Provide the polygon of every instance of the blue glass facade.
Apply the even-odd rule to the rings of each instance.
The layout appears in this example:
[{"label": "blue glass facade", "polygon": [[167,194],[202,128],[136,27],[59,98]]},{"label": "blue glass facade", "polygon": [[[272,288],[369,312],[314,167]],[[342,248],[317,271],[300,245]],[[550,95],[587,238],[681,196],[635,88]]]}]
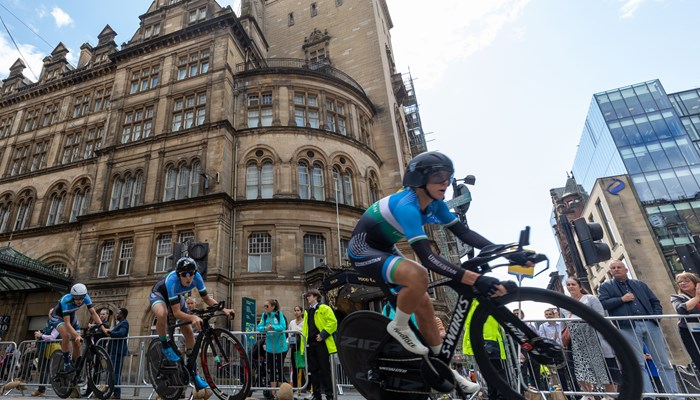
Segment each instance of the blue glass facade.
[{"label": "blue glass facade", "polygon": [[572,171],[578,182],[589,192],[597,178],[620,174],[628,174],[661,246],[672,269],[678,269],[673,260],[673,246],[692,242],[692,235],[700,234],[700,94],[696,89],[667,95],[659,81],[655,80],[596,94],[593,97]]}]

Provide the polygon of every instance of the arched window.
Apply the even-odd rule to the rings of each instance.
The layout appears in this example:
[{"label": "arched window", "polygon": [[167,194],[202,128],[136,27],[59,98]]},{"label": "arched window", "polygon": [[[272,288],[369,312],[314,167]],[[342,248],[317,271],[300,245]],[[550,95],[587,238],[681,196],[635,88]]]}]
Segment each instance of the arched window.
[{"label": "arched window", "polygon": [[7,193],[0,201],[0,233],[7,232],[8,228],[8,223],[10,215],[12,211],[12,205],[11,196]]},{"label": "arched window", "polygon": [[16,216],[13,231],[21,230],[27,228],[29,225],[34,204],[34,199],[32,195],[27,192],[22,196],[20,196],[20,200],[18,202],[17,214]]},{"label": "arched window", "polygon": [[256,163],[250,163],[247,168],[246,173],[246,199],[269,198],[273,198],[274,188],[273,169],[271,161],[265,161],[260,168]]},{"label": "arched window", "polygon": [[111,199],[110,204],[110,210],[122,209],[137,206],[141,204],[141,195],[143,184],[143,173],[139,171],[136,175],[127,174],[123,177],[116,177],[113,182]]},{"label": "arched window", "polygon": [[199,161],[194,161],[191,166],[182,163],[179,167],[171,166],[166,169],[164,195],[163,200],[165,201],[195,197],[199,195],[200,178],[201,170],[201,165]]},{"label": "arched window", "polygon": [[310,199],[310,189],[309,172],[308,165],[303,161],[298,163],[298,177],[299,197],[302,199]]},{"label": "arched window", "polygon": [[354,206],[352,183],[352,176],[349,171],[341,172],[338,167],[333,167],[333,174],[334,186],[336,201],[339,203]]},{"label": "arched window", "polygon": [[371,205],[380,199],[379,195],[379,191],[378,180],[375,174],[371,173],[369,180],[369,200]]},{"label": "arched window", "polygon": [[307,163],[301,160],[298,165],[299,185],[299,195],[301,199],[325,200],[324,186],[323,169],[320,163],[316,162],[313,164],[310,171]]},{"label": "arched window", "polygon": [[248,239],[248,272],[272,272],[272,253],[271,249],[272,245],[271,236],[268,232],[253,232]]},{"label": "arched window", "polygon": [[69,221],[72,222],[76,221],[78,216],[83,215],[87,212],[89,201],[91,191],[89,187],[83,187],[75,189],[73,193],[73,199]]},{"label": "arched window", "polygon": [[49,211],[46,222],[46,226],[54,225],[63,221],[63,216],[65,208],[66,192],[60,193],[55,193],[51,195],[50,200],[50,206]]},{"label": "arched window", "polygon": [[325,200],[324,185],[323,170],[322,166],[318,163],[314,163],[312,171],[312,186],[311,191],[312,195],[312,199],[319,200]]}]

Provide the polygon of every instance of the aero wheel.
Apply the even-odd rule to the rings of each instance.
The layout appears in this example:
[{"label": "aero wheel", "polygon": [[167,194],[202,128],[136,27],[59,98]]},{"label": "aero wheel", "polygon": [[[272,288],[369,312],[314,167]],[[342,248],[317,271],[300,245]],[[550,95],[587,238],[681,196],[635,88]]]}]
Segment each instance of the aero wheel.
[{"label": "aero wheel", "polygon": [[204,339],[200,355],[201,369],[212,391],[222,400],[242,400],[249,396],[251,384],[251,369],[249,360],[241,343],[234,335],[223,329],[217,328],[210,331]]},{"label": "aero wheel", "polygon": [[347,316],[340,325],[338,332],[338,339],[336,343],[341,364],[346,375],[354,386],[367,400],[423,400],[428,398],[431,389],[421,375],[421,369],[422,357],[409,352],[393,339],[389,339],[373,360],[377,348],[388,335],[385,328],[390,320],[378,313],[369,311],[356,311]]},{"label": "aero wheel", "polygon": [[114,370],[108,354],[102,347],[95,346],[91,349],[92,353],[86,361],[87,363],[86,367],[88,380],[87,381],[89,389],[94,393],[97,398],[104,400],[111,396],[114,389]]},{"label": "aero wheel", "polygon": [[[147,367],[148,379],[151,384],[158,394],[164,400],[179,400],[185,390],[185,386],[176,386],[168,384],[174,379],[170,376],[160,370],[163,362],[162,347],[159,339],[155,338],[149,344],[146,356],[147,360]],[[170,373],[177,373],[178,368],[174,367]]]},{"label": "aero wheel", "polygon": [[63,353],[60,349],[53,352],[50,361],[50,367],[51,385],[56,395],[62,398],[68,398],[73,388],[72,382],[73,374],[67,374],[63,372]]},{"label": "aero wheel", "polygon": [[[590,360],[583,368],[590,368],[602,383],[610,383],[621,374],[618,385],[619,395],[613,396],[619,400],[640,400],[642,391],[642,381],[641,372],[633,349],[615,327],[596,311],[581,302],[553,291],[537,288],[524,287],[511,290],[508,294],[493,301],[501,305],[530,301],[536,302],[539,309],[558,308],[561,317],[575,319],[567,323],[571,333],[571,344],[573,351],[580,355],[584,354]],[[484,326],[490,313],[484,304],[479,304],[472,317],[469,334],[479,370],[489,385],[494,385],[502,397],[513,399],[522,399],[520,381],[517,376],[510,378],[497,371],[489,358],[483,334]],[[529,360],[535,360],[547,368],[529,368],[540,373],[549,372],[557,377],[562,386],[568,386],[571,391],[576,378],[572,368],[573,360],[571,351],[558,347],[552,352],[552,347],[533,340],[534,349],[529,354]],[[540,383],[537,387],[541,391],[549,391],[548,385]],[[506,336],[506,343],[515,343]],[[516,358],[519,349],[514,348]],[[522,305],[513,304],[522,310]]]}]

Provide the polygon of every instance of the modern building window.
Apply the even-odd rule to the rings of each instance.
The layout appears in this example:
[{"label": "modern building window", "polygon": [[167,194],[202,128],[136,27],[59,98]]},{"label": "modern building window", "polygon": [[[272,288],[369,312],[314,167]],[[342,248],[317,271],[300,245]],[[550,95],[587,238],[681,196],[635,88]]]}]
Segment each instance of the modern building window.
[{"label": "modern building window", "polygon": [[253,232],[248,239],[248,272],[272,272],[272,255],[271,234],[264,232]]},{"label": "modern building window", "polygon": [[261,93],[249,93],[247,96],[248,127],[251,128],[271,126],[273,121],[273,98],[271,92],[263,92]]},{"label": "modern building window", "polygon": [[294,97],[294,106],[295,122],[296,126],[318,129],[319,127],[319,112],[318,95],[314,94],[309,94],[301,92],[295,92]]},{"label": "modern building window", "polygon": [[165,180],[165,188],[163,201],[167,201],[195,197],[199,195],[199,190],[201,169],[201,165],[199,161],[194,161],[191,165],[181,164],[177,167],[172,165],[166,169]]},{"label": "modern building window", "polygon": [[210,49],[205,49],[200,51],[196,51],[186,55],[180,56],[178,59],[178,68],[177,79],[180,80],[197,76],[208,72],[210,64]]},{"label": "modern building window", "polygon": [[0,117],[0,138],[9,137],[11,134],[12,127],[14,120],[14,115],[8,115]]},{"label": "modern building window", "polygon": [[100,88],[95,91],[94,97],[93,112],[97,112],[108,109],[111,103],[111,92],[112,88],[110,87]]},{"label": "modern building window", "polygon": [[159,76],[160,68],[159,64],[154,66],[149,66],[132,71],[131,74],[130,94],[134,94],[144,92],[156,88],[159,82]]},{"label": "modern building window", "polygon": [[265,199],[272,198],[274,189],[273,170],[273,164],[269,161],[265,161],[259,167],[258,164],[253,162],[249,164],[246,170],[246,199],[252,199],[262,198]]},{"label": "modern building window", "polygon": [[344,135],[346,135],[346,126],[345,103],[332,99],[326,98],[324,110],[326,121],[326,130]]},{"label": "modern building window", "polygon": [[61,159],[61,164],[65,164],[90,158],[95,157],[95,151],[101,148],[104,135],[104,126],[88,128],[87,131],[79,131],[66,134],[63,149],[63,155]]},{"label": "modern building window", "polygon": [[304,272],[307,272],[325,263],[326,258],[325,239],[321,234],[309,233],[304,235],[303,239],[304,257]]},{"label": "modern building window", "polygon": [[115,241],[113,240],[108,240],[103,243],[101,250],[100,259],[97,275],[98,278],[103,278],[109,276],[110,268],[113,262]]},{"label": "modern building window", "polygon": [[49,210],[46,222],[46,226],[49,226],[64,222],[64,218],[63,215],[65,210],[66,192],[62,192],[60,193],[53,193],[50,197],[50,203]]},{"label": "modern building window", "polygon": [[304,161],[298,162],[299,194],[300,198],[303,199],[325,200],[323,170],[322,166],[318,162],[313,163],[311,167]]},{"label": "modern building window", "polygon": [[354,206],[352,183],[352,174],[348,171],[342,171],[337,167],[333,167],[333,175],[335,195],[336,201],[339,203]]},{"label": "modern building window", "polygon": [[87,211],[89,203],[90,197],[90,187],[80,187],[75,189],[73,193],[73,198],[70,217],[68,222],[75,222],[78,216],[84,215]]},{"label": "modern building window", "polygon": [[139,171],[135,173],[128,173],[115,177],[112,184],[112,191],[110,205],[110,210],[114,210],[128,208],[137,206],[141,204],[141,195],[143,187],[143,173]]},{"label": "modern building window", "polygon": [[122,129],[121,142],[123,144],[136,141],[150,137],[153,132],[154,106],[149,105],[137,109],[128,111],[124,115],[124,120]]},{"label": "modern building window", "polygon": [[194,93],[174,100],[173,106],[172,131],[178,131],[182,129],[188,129],[193,127],[202,125],[204,123],[206,115],[206,93]]},{"label": "modern building window", "polygon": [[128,238],[121,241],[121,245],[119,261],[117,272],[117,276],[124,276],[129,274],[133,258],[134,242],[132,238]]}]

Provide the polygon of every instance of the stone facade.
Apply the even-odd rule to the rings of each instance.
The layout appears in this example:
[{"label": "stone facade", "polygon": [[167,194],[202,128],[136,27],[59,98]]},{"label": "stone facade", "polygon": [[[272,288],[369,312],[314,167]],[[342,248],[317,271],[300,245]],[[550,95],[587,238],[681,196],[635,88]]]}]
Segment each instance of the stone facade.
[{"label": "stone facade", "polygon": [[[150,334],[153,320],[147,299],[150,288],[170,267],[173,243],[188,239],[209,244],[207,289],[218,300],[225,300],[240,312],[241,297],[256,298],[259,310],[264,299],[277,298],[288,317],[307,287],[306,273],[316,267],[344,265],[344,247],[361,212],[375,200],[398,189],[405,164],[410,157],[402,108],[398,99],[389,33],[392,23],[384,0],[342,1],[316,0],[316,14],[300,2],[244,0],[240,17],[212,0],[172,1],[154,0],[131,39],[118,49],[114,41],[117,34],[107,24],[95,47],[83,44],[77,68],[67,64],[66,50],[61,44],[47,57],[38,83],[24,78],[22,61],[17,60],[0,90],[0,240],[27,256],[67,270],[75,281],[86,282],[96,307],[128,307],[132,335]],[[60,297],[59,292],[4,293],[0,313],[13,316],[7,338],[28,339],[29,318],[44,316]]]}]

